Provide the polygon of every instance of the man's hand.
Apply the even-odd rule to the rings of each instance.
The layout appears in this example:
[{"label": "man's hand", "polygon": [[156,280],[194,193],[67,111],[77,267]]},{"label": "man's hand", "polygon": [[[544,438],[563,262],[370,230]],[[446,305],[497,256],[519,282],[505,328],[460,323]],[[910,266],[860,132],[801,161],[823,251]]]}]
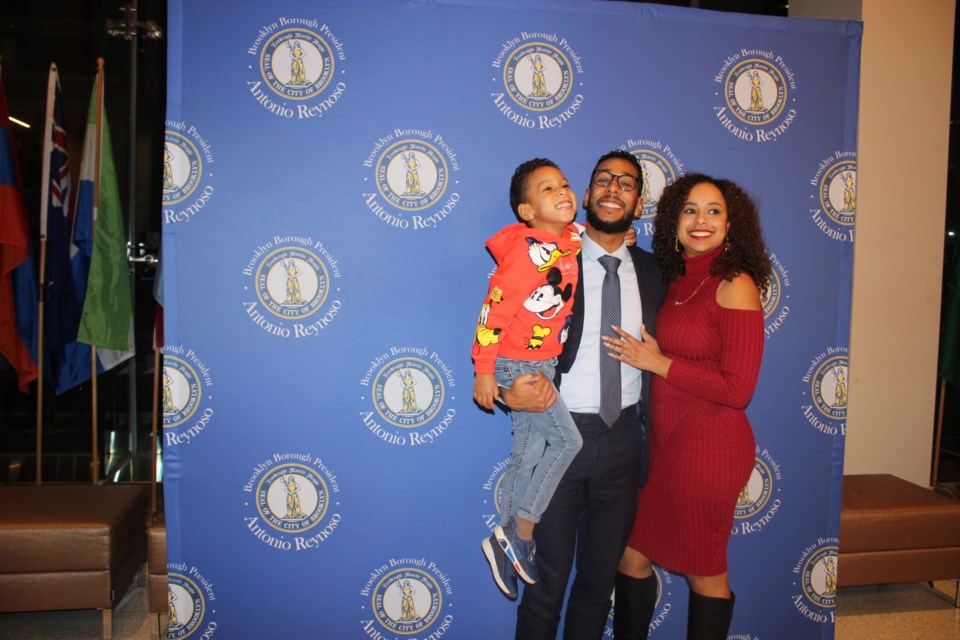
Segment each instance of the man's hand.
[{"label": "man's hand", "polygon": [[557,392],[552,382],[541,373],[534,374],[524,374],[518,377],[509,389],[500,388],[500,401],[512,410],[524,411],[537,413],[545,411],[556,402]]}]

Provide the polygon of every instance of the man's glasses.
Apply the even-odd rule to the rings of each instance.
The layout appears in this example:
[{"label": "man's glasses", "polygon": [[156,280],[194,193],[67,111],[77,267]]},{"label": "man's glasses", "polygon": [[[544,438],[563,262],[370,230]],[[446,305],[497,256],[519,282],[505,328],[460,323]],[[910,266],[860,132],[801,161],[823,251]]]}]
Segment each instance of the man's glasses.
[{"label": "man's glasses", "polygon": [[592,176],[592,183],[597,186],[602,187],[607,187],[615,177],[619,187],[623,191],[632,191],[638,188],[639,178],[629,174],[615,174],[606,170],[595,170]]}]

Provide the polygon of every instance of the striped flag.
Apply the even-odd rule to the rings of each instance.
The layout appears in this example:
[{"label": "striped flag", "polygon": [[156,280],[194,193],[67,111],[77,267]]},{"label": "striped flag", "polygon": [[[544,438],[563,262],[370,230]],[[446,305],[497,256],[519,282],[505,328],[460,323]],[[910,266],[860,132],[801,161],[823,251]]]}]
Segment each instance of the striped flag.
[{"label": "striped flag", "polygon": [[[0,172],[0,351],[17,373],[20,391],[27,392],[29,383],[37,378],[36,362],[21,334],[18,324],[18,314],[22,324],[31,314],[36,315],[36,306],[31,309],[18,309],[14,288],[15,277],[22,284],[33,271],[30,246],[29,228],[24,205],[15,151],[14,138],[4,91],[0,83]],[[36,278],[30,284],[36,300]]]},{"label": "striped flag", "polygon": [[128,267],[125,233],[108,124],[103,107],[101,80],[102,76],[98,74],[89,109],[77,203],[74,240],[89,265],[77,341],[98,347],[98,355],[103,368],[107,370],[134,355],[131,283]]}]

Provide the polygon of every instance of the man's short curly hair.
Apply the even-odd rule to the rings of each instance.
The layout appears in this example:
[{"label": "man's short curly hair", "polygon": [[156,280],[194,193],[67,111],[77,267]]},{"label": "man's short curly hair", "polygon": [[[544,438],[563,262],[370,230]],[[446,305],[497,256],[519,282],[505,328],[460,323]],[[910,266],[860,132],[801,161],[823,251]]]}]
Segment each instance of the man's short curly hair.
[{"label": "man's short curly hair", "polygon": [[[642,166],[637,156],[629,152],[619,149],[615,149],[600,157],[595,164],[594,173],[597,167],[605,161],[609,159],[621,159],[633,165],[636,170],[639,183],[638,189],[642,192],[644,177]],[[593,174],[591,172],[591,182]]]},{"label": "man's short curly hair", "polygon": [[651,247],[660,264],[666,283],[671,281],[686,270],[681,253],[677,251],[676,246],[679,215],[693,188],[698,184],[710,183],[720,191],[726,204],[729,227],[726,237],[727,249],[715,260],[711,273],[731,280],[742,272],[749,275],[763,294],[767,291],[771,275],[771,262],[765,244],[756,205],[747,193],[735,183],[729,180],[716,178],[700,173],[692,173],[683,176],[665,188],[658,202]]}]

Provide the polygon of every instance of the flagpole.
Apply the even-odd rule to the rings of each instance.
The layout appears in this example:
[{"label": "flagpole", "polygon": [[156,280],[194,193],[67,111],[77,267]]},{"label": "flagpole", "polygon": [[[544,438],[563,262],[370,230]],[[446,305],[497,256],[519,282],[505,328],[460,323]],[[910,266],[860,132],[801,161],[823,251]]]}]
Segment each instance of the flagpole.
[{"label": "flagpole", "polygon": [[[135,37],[129,39],[129,101],[130,107],[128,153],[127,163],[128,169],[127,250],[128,259],[132,253],[136,236],[137,131],[137,111],[138,60],[139,38]],[[135,361],[130,365],[127,380],[129,410],[128,426],[129,432],[128,443],[131,456],[131,477],[137,472],[134,467],[140,445],[138,435],[137,385],[136,376],[136,366]],[[127,262],[131,272],[130,285],[131,302],[135,301],[136,293],[134,263]],[[137,0],[132,0],[127,5],[127,19],[131,21],[137,14]],[[131,305],[131,332],[135,324],[135,304]]]},{"label": "flagpole", "polygon": [[40,242],[39,248],[38,311],[37,364],[38,372],[37,394],[36,457],[36,485],[42,485],[42,454],[44,370],[44,349],[45,287],[47,236],[47,222],[50,187],[50,162],[52,151],[54,107],[56,97],[57,69],[55,63],[51,63],[48,78],[48,86],[43,153],[39,236]]},{"label": "flagpole", "polygon": [[937,412],[934,456],[932,473],[931,486],[935,487],[939,485],[938,478],[939,466],[944,410],[947,388],[947,383],[946,379],[941,379],[940,384],[940,393]]},{"label": "flagpole", "polygon": [[42,444],[43,422],[43,392],[44,360],[43,356],[44,350],[43,334],[44,318],[44,287],[45,273],[46,239],[45,234],[41,229],[40,236],[40,259],[38,289],[38,317],[37,364],[38,373],[37,386],[36,447],[36,485],[42,485]]},{"label": "flagpole", "polygon": [[152,408],[151,468],[151,517],[157,513],[157,461],[158,447],[157,443],[159,412],[159,388],[160,382],[161,348],[155,344],[154,351],[154,365]]},{"label": "flagpole", "polygon": [[[94,201],[94,214],[92,223],[94,244],[96,235],[96,213],[99,206],[99,191],[101,156],[102,138],[103,86],[104,68],[104,58],[100,57],[97,60],[97,106],[95,130],[95,153],[93,197]],[[98,446],[98,407],[97,350],[96,345],[91,345],[91,368],[92,418],[91,422],[92,438],[92,466],[91,473],[92,484],[97,484],[99,467]]]}]

